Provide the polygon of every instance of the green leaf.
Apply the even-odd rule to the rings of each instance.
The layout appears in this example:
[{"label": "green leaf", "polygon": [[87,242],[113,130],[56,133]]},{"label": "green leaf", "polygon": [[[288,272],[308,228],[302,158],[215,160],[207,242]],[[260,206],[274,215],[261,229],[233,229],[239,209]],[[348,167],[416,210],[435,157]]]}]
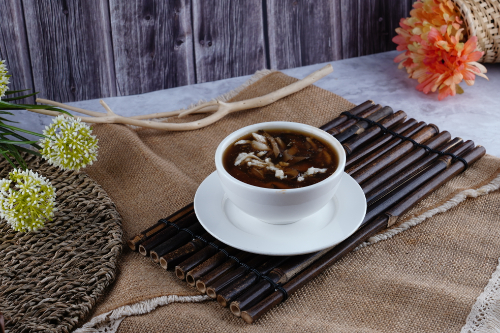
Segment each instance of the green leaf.
[{"label": "green leaf", "polygon": [[10,129],[21,132],[33,135],[44,138],[48,138],[48,137],[42,134],[37,133],[26,130],[12,126],[1,123],[0,122],[0,127],[2,127]]},{"label": "green leaf", "polygon": [[13,113],[5,111],[0,111],[0,114],[2,114],[15,115]]},{"label": "green leaf", "polygon": [[16,146],[17,149],[21,151],[28,152],[26,153],[32,154],[37,156],[42,157],[42,156],[39,152],[25,148],[20,146]]},{"label": "green leaf", "polygon": [[14,146],[11,144],[6,144],[5,147],[9,150],[11,155],[13,155],[15,159],[22,168],[26,170],[27,168],[27,166],[24,160],[16,148],[16,146]]},{"label": "green leaf", "polygon": [[[5,155],[6,158],[13,157],[16,161],[18,165],[22,167],[22,165],[16,157],[16,155],[12,150],[16,151],[15,150],[15,148],[11,145],[10,144],[10,148],[8,144],[3,144],[1,145],[2,149],[6,150]],[[12,162],[11,165],[12,165],[16,168],[18,167]]]},{"label": "green leaf", "polygon": [[8,91],[4,93],[7,95],[13,94],[17,93],[27,91],[30,89],[25,89],[24,90],[20,90]]},{"label": "green leaf", "polygon": [[10,140],[0,139],[0,143],[13,144],[30,144],[37,143],[37,141],[20,141]]},{"label": "green leaf", "polygon": [[19,96],[8,98],[1,99],[4,101],[11,101],[18,100],[29,97],[36,95],[39,92],[34,92],[36,93],[26,94],[28,95]]},{"label": "green leaf", "polygon": [[46,105],[41,105],[19,104],[14,104],[6,102],[0,100],[0,110],[16,110],[37,109],[41,109],[59,112],[70,116],[72,117],[74,116],[70,113],[64,110],[54,107]]},{"label": "green leaf", "polygon": [[[8,129],[7,129],[0,127],[0,131],[6,133],[4,134],[0,133],[0,136],[9,135],[13,136],[21,140],[27,141],[31,141],[30,140]],[[42,148],[37,144],[30,144],[37,149],[42,150]]]},{"label": "green leaf", "polygon": [[19,122],[11,120],[1,117],[0,116],[0,121],[3,121],[15,123],[19,123]]},{"label": "green leaf", "polygon": [[463,88],[457,84],[456,85],[456,90],[457,94],[463,94],[464,92]]},{"label": "green leaf", "polygon": [[7,155],[6,153],[8,152],[5,151],[0,151],[0,154],[11,164],[13,168],[16,168],[16,166],[10,159]]}]

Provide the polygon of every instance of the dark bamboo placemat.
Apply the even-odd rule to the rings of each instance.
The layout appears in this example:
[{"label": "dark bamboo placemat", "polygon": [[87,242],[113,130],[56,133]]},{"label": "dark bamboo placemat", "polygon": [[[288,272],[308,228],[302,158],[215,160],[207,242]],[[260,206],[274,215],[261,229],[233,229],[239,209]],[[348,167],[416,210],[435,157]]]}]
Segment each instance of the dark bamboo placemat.
[{"label": "dark bamboo placemat", "polygon": [[273,257],[250,254],[231,248],[215,240],[205,232],[197,220],[191,204],[157,223],[128,241],[129,247],[152,259],[166,269],[174,269],[177,277],[218,301],[223,306],[230,306],[230,311],[251,324],[271,308],[286,298],[370,237],[394,224],[398,218],[442,185],[466,169],[485,154],[485,149],[480,146],[475,147],[473,142],[452,137],[448,131],[440,132],[437,126],[411,119],[402,111],[395,112],[389,107],[382,107],[367,101],[320,127],[335,136],[343,145],[348,155],[346,170],[363,188],[369,205],[367,216],[356,233],[334,248],[307,255],[291,257]]},{"label": "dark bamboo placemat", "polygon": [[[18,332],[69,332],[84,321],[107,286],[114,280],[118,256],[122,248],[122,238],[121,219],[113,203],[102,188],[84,173],[64,171],[52,166],[38,158],[32,156],[26,158],[29,167],[48,178],[57,191],[57,209],[53,221],[47,222],[45,227],[35,232],[22,233],[13,231],[4,220],[0,220],[0,311],[5,317],[6,330],[11,333]],[[5,178],[12,168],[3,158],[0,162],[0,178]]]}]

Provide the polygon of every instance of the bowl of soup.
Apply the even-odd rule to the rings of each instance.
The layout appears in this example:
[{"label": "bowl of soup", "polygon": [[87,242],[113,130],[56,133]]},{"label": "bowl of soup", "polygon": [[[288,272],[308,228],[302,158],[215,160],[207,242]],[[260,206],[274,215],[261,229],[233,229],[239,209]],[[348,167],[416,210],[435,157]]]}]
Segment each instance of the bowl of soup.
[{"label": "bowl of soup", "polygon": [[278,224],[286,224],[295,222],[316,212],[325,206],[334,196],[344,172],[346,158],[344,148],[333,136],[318,128],[305,124],[279,121],[254,124],[240,129],[227,136],[218,146],[215,156],[216,170],[227,199],[244,212],[267,223]]}]

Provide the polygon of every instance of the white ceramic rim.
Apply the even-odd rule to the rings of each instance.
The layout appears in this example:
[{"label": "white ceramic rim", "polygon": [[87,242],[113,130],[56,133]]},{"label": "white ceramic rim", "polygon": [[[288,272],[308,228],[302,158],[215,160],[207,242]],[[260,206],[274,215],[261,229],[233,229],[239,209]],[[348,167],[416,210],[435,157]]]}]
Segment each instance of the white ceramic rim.
[{"label": "white ceramic rim", "polygon": [[221,173],[226,177],[237,183],[241,186],[254,190],[265,192],[276,191],[273,189],[260,187],[248,184],[233,177],[223,166],[222,159],[223,154],[230,144],[245,135],[261,129],[278,129],[310,131],[314,135],[323,139],[328,143],[336,150],[339,160],[339,164],[335,172],[328,177],[317,183],[299,188],[286,189],[293,193],[298,193],[302,191],[310,190],[331,178],[336,177],[343,173],[345,168],[346,158],[344,149],[339,141],[332,135],[316,127],[302,123],[281,121],[275,121],[273,122],[266,122],[254,124],[244,127],[228,135],[218,146],[215,155],[215,162],[217,171]]}]

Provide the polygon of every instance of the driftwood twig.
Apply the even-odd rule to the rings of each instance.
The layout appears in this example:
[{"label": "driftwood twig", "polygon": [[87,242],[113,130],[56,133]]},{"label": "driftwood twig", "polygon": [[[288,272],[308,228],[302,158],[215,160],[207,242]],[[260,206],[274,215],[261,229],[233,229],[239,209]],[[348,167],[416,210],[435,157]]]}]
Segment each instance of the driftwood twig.
[{"label": "driftwood twig", "polygon": [[[218,100],[206,102],[187,110],[183,110],[150,114],[130,117],[125,117],[115,114],[104,101],[100,101],[101,105],[105,108],[106,113],[96,112],[75,107],[49,100],[38,98],[37,102],[66,109],[72,111],[84,114],[90,117],[80,117],[82,121],[89,123],[112,123],[123,124],[169,131],[182,131],[198,129],[209,125],[217,121],[231,113],[265,106],[301,90],[311,85],[320,79],[333,72],[332,66],[330,64],[294,83],[263,96],[241,101],[227,103]],[[176,116],[180,118],[192,114],[213,112],[212,114],[199,120],[185,123],[170,123],[148,120],[146,119],[162,118]],[[39,109],[28,109],[30,111],[52,116],[57,116],[62,114],[61,112]]]}]

